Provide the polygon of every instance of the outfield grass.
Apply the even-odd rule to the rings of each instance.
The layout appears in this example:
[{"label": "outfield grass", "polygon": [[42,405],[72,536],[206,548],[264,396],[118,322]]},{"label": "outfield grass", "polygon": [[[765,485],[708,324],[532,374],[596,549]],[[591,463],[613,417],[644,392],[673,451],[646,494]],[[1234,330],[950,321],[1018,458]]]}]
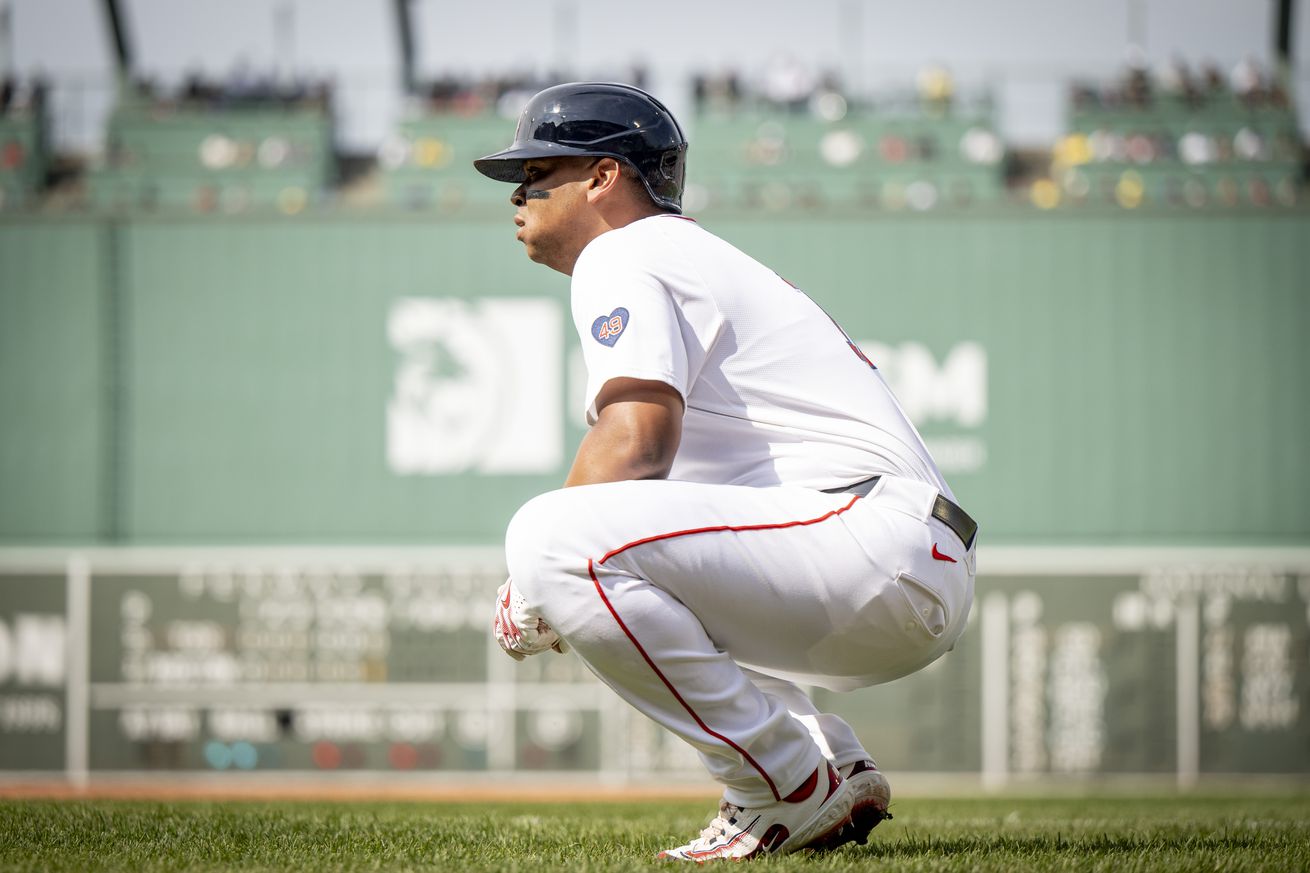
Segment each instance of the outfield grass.
[{"label": "outfield grass", "polygon": [[[678,865],[653,860],[656,852],[696,833],[712,812],[702,804],[651,802],[593,804],[272,802],[149,802],[118,800],[0,801],[0,870],[51,871],[338,871],[406,870],[611,871],[667,870]],[[849,846],[826,855],[798,855],[754,861],[760,870],[887,871],[1199,871],[1310,871],[1310,794],[1287,798],[912,799],[893,803],[894,820],[879,827],[868,847]]]}]

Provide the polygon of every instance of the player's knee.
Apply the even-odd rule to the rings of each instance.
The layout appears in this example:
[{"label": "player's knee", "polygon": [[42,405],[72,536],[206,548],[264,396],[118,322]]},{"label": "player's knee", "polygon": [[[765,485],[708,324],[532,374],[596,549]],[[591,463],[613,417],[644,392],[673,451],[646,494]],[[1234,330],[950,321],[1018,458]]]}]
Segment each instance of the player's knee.
[{"label": "player's knee", "polygon": [[554,491],[535,497],[519,509],[509,524],[506,534],[506,557],[510,576],[530,605],[539,605],[549,597],[543,587],[567,584],[573,574],[571,567],[579,563],[576,545],[570,542],[570,533],[575,530],[569,496],[562,491]]}]

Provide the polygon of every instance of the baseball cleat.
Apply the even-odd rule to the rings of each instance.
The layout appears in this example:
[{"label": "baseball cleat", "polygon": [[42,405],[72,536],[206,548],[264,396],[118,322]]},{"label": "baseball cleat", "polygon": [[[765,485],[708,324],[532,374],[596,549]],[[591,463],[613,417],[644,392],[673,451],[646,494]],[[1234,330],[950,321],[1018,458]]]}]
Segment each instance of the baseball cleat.
[{"label": "baseball cleat", "polygon": [[859,845],[866,844],[870,833],[880,822],[894,817],[888,811],[891,795],[889,783],[872,760],[862,760],[841,768],[846,784],[850,785],[852,797],[852,822],[840,835],[837,845],[853,842]]},{"label": "baseball cleat", "polygon": [[744,808],[722,801],[717,815],[695,840],[686,845],[658,853],[661,859],[693,861],[699,863],[714,860],[742,860],[765,854],[784,854],[807,849],[828,849],[842,843],[842,835],[851,824],[853,797],[849,786],[831,765],[825,763],[818,768],[802,786],[782,801],[760,807]]}]

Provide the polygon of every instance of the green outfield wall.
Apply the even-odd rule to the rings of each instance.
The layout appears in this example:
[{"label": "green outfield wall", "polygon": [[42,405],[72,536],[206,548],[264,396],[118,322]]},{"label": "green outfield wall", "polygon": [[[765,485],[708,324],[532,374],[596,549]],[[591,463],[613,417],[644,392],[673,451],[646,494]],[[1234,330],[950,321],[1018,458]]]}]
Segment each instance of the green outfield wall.
[{"label": "green outfield wall", "polygon": [[[597,774],[611,784],[698,774],[692,750],[633,714],[569,656],[510,662],[488,636],[485,601],[505,574],[499,539],[517,505],[560,482],[580,435],[581,366],[567,311],[567,281],[524,259],[507,216],[456,220],[427,216],[322,214],[289,218],[26,219],[0,222],[0,775],[62,773],[75,783],[107,774],[352,773],[379,776],[544,772]],[[1258,773],[1303,780],[1310,771],[1310,501],[1308,497],[1310,214],[1044,214],[1001,207],[993,211],[882,218],[831,213],[784,221],[718,212],[700,220],[810,293],[852,334],[891,382],[983,533],[976,604],[957,650],[911,678],[849,695],[818,694],[820,705],[846,717],[888,770],[946,772],[996,786],[1036,778],[1153,776],[1185,786],[1209,778]]]},{"label": "green outfield wall", "polygon": [[[561,481],[581,433],[579,364],[568,316],[566,279],[526,261],[505,217],[461,219],[396,215],[241,218],[22,219],[0,222],[0,542],[7,544],[493,544],[518,504]],[[857,339],[893,384],[989,542],[1089,544],[1310,543],[1310,464],[1304,450],[1309,432],[1310,216],[1303,212],[1234,214],[1048,214],[1000,208],[989,212],[877,217],[832,214],[780,220],[714,213],[700,220],[810,293]]]},{"label": "green outfield wall", "polygon": [[63,539],[97,541],[106,537],[111,513],[105,486],[113,459],[108,455],[116,435],[110,430],[107,414],[113,391],[108,345],[113,329],[108,268],[111,263],[107,227],[97,222],[0,223],[0,538],[17,541]]}]

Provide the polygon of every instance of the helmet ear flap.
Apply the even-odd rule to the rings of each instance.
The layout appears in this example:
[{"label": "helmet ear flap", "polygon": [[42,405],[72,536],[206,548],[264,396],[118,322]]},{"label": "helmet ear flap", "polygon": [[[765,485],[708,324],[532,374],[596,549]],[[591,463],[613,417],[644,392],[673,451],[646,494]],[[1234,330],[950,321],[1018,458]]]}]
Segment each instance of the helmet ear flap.
[{"label": "helmet ear flap", "polygon": [[675,150],[663,152],[660,158],[658,167],[658,171],[663,178],[667,181],[677,181],[677,168],[680,158],[679,152]]}]

